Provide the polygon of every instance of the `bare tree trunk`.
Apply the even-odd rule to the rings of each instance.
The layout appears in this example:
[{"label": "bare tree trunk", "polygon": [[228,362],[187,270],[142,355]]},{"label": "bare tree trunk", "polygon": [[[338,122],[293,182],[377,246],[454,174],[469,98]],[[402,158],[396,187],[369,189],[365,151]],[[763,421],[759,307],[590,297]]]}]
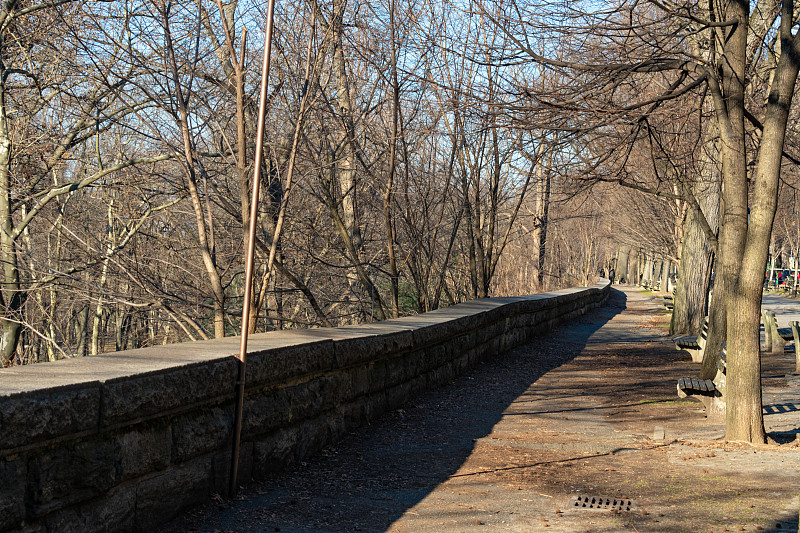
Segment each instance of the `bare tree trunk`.
[{"label": "bare tree trunk", "polygon": [[636,257],[637,253],[635,249],[629,247],[629,255],[627,265],[626,279],[626,283],[636,285],[638,276],[636,261]]},{"label": "bare tree trunk", "polygon": [[114,315],[115,317],[115,351],[122,351],[126,349],[128,337],[127,332],[129,327],[130,315],[122,306],[118,305]]},{"label": "bare tree trunk", "polygon": [[[694,210],[688,209],[685,216],[681,258],[677,285],[674,294],[674,306],[669,333],[673,335],[697,333],[708,308],[707,298],[713,259],[713,251],[701,227]],[[720,205],[720,178],[717,164],[719,152],[716,139],[717,129],[713,128],[706,135],[706,141],[701,152],[700,179],[693,192],[698,199],[704,216],[712,231],[717,231]]]},{"label": "bare tree trunk", "polygon": [[618,250],[617,258],[617,262],[615,270],[616,276],[615,276],[617,283],[621,283],[623,280],[626,284],[628,281],[627,275],[628,269],[628,263],[630,251],[630,247],[626,245],[621,245]]},{"label": "bare tree trunk", "polygon": [[[654,289],[656,283],[660,282],[661,276],[664,261],[663,259],[659,259],[654,262],[653,280],[652,278]],[[663,287],[660,287],[660,290],[663,291]]]},{"label": "bare tree trunk", "polygon": [[[3,314],[0,320],[2,331],[0,335],[0,367],[11,361],[15,354],[21,331],[20,316],[27,295],[21,289],[16,246],[13,237],[13,226],[11,202],[11,186],[10,167],[12,144],[9,130],[6,103],[6,75],[4,67],[0,63],[0,261],[2,261],[2,288],[0,288],[0,304]],[[0,50],[3,46],[3,37],[0,32]]]},{"label": "bare tree trunk", "polygon": [[332,33],[332,65],[333,75],[336,86],[336,97],[339,108],[341,126],[342,130],[339,142],[344,152],[337,162],[338,172],[337,174],[342,213],[341,217],[336,216],[335,224],[345,242],[345,246],[354,267],[348,273],[348,280],[353,291],[359,282],[364,293],[370,298],[375,316],[381,321],[386,318],[379,293],[362,264],[360,255],[363,246],[357,197],[358,188],[356,171],[357,165],[357,151],[353,118],[354,114],[350,93],[350,85],[344,53],[344,29],[342,20],[345,4],[344,0],[336,0],[328,28]]},{"label": "bare tree trunk", "polygon": [[644,270],[642,278],[642,283],[648,285],[650,289],[654,289],[653,270],[654,267],[653,262],[653,255],[650,251],[646,255]]},{"label": "bare tree trunk", "polygon": [[76,355],[80,357],[87,355],[87,329],[90,307],[88,303],[82,307],[78,314],[76,322]]},{"label": "bare tree trunk", "polygon": [[672,264],[671,260],[667,258],[663,261],[662,270],[660,274],[661,283],[660,292],[669,292],[669,275],[671,270]]},{"label": "bare tree trunk", "polygon": [[[399,317],[400,313],[399,300],[399,274],[397,266],[395,235],[392,210],[393,190],[397,159],[397,144],[398,136],[402,128],[400,110],[400,86],[397,73],[397,46],[395,16],[396,7],[395,1],[391,0],[389,8],[390,21],[389,19],[391,47],[392,118],[392,135],[390,143],[389,168],[383,199],[383,209],[389,267],[392,307],[392,316]],[[404,164],[408,165],[407,159]]]},{"label": "bare tree trunk", "polygon": [[537,287],[539,291],[543,290],[544,284],[544,279],[545,261],[547,245],[547,234],[549,218],[549,214],[551,187],[551,180],[549,168],[545,170],[542,158],[536,169],[535,225],[533,234],[534,250],[536,254],[535,269],[535,275]]},{"label": "bare tree trunk", "polygon": [[[91,338],[91,345],[90,354],[95,355],[101,352],[100,339],[100,331],[101,321],[103,314],[103,292],[107,280],[108,264],[108,256],[103,262],[99,284],[100,291],[94,313]],[[106,255],[109,256],[114,247],[113,206],[114,202],[112,198],[108,208],[108,219],[107,240]]]},{"label": "bare tree trunk", "polygon": [[195,156],[196,152],[189,126],[189,111],[187,107],[188,100],[185,95],[182,82],[180,78],[170,28],[168,8],[163,3],[160,7],[162,13],[165,44],[168,61],[168,67],[174,88],[178,114],[176,116],[181,131],[184,151],[184,159],[182,163],[186,175],[188,188],[195,216],[195,220],[201,256],[209,282],[214,310],[214,322],[215,338],[221,338],[225,336],[225,293],[216,263],[213,227],[210,210],[205,214],[203,203],[197,185],[197,179],[195,166],[198,162]]},{"label": "bare tree trunk", "polygon": [[755,186],[749,224],[742,224],[746,230],[746,240],[742,250],[741,268],[729,310],[729,348],[727,389],[730,400],[727,407],[726,439],[753,442],[764,442],[766,436],[763,422],[759,342],[760,307],[763,278],[777,203],[781,163],[789,113],[800,66],[798,37],[792,33],[793,19],[792,3],[782,7],[780,34],[782,52],[775,71],[769,94],[755,178]]}]

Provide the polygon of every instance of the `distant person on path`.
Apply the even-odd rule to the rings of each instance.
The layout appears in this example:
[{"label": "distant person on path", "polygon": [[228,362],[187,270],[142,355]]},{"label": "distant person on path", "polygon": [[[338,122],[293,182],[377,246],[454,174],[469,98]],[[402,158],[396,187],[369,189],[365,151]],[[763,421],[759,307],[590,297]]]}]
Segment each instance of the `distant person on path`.
[{"label": "distant person on path", "polygon": [[606,277],[605,273],[605,269],[601,267],[600,272],[600,276],[601,278],[605,278]]},{"label": "distant person on path", "polygon": [[615,276],[615,272],[613,268],[613,267],[609,269],[608,278],[610,280],[610,284],[612,284],[613,286]]}]

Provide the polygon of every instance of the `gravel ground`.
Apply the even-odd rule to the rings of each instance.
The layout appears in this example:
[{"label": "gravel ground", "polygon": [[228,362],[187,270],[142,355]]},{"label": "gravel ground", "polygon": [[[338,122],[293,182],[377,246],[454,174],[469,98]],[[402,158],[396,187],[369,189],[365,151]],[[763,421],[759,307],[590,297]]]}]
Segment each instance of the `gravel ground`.
[{"label": "gravel ground", "polygon": [[[800,481],[800,379],[792,375],[794,354],[763,356],[765,420],[771,444],[754,446],[723,442],[724,426],[707,423],[700,402],[676,398],[676,379],[698,372],[687,354],[676,351],[665,329],[668,319],[651,295],[626,287],[614,291],[610,305],[477,368],[446,387],[416,399],[311,458],[270,479],[249,485],[233,500],[218,498],[165,526],[161,532],[261,532],[324,533],[357,531],[422,532],[550,531],[571,532],[646,532],[797,531]],[[601,510],[577,507],[576,502],[594,499],[617,507]]]}]

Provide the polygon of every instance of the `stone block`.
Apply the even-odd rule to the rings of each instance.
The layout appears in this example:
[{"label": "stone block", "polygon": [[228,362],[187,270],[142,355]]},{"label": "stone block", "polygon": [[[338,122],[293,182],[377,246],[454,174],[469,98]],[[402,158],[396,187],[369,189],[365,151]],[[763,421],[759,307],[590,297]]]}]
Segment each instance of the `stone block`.
[{"label": "stone block", "polygon": [[467,358],[468,364],[468,368],[471,368],[475,366],[480,362],[479,354],[477,347],[470,350],[465,353],[465,357]]},{"label": "stone block", "polygon": [[99,384],[91,383],[68,388],[46,389],[29,392],[0,399],[0,433],[3,437],[0,441],[0,450],[9,450],[35,443],[41,445],[48,439],[97,429],[100,405],[100,393]]},{"label": "stone block", "polygon": [[227,404],[203,407],[178,416],[172,420],[171,440],[172,462],[177,463],[182,463],[193,457],[206,454],[224,447],[231,442],[233,431],[234,406],[231,402]]},{"label": "stone block", "polygon": [[163,420],[158,424],[143,424],[119,434],[114,437],[114,458],[117,471],[115,477],[118,482],[138,477],[167,468],[170,463],[172,443],[172,432],[170,426]]},{"label": "stone block", "polygon": [[297,426],[279,428],[253,442],[253,477],[262,478],[271,473],[278,472],[284,469],[295,461],[295,449],[297,445],[299,436],[299,430]]},{"label": "stone block", "polygon": [[440,309],[420,315],[391,320],[391,322],[405,325],[413,329],[414,341],[414,347],[419,348],[437,344],[459,335],[466,331],[470,331],[475,329],[485,322],[488,312],[503,305],[492,299],[482,299],[463,303]]},{"label": "stone block", "polygon": [[323,398],[322,409],[327,410],[332,409],[343,402],[353,397],[351,390],[351,381],[348,374],[342,371],[338,371],[320,378],[321,384],[321,393]]},{"label": "stone block", "polygon": [[115,482],[115,443],[110,439],[93,439],[45,450],[31,456],[28,462],[26,499],[28,504],[27,514],[31,518],[37,518],[56,510],[93,499],[109,489]]},{"label": "stone block", "polygon": [[451,346],[453,353],[460,354],[474,347],[477,341],[477,334],[475,330],[472,330],[451,339],[448,344]]},{"label": "stone block", "polygon": [[403,382],[407,379],[406,370],[406,363],[403,357],[399,356],[395,356],[386,359],[385,365],[386,367],[386,377],[384,386],[387,388],[397,385]]},{"label": "stone block", "polygon": [[135,521],[136,501],[136,487],[126,487],[120,490],[111,491],[100,500],[76,507],[63,510],[48,516],[45,521],[48,531],[59,532],[104,533],[124,533],[136,531]]},{"label": "stone block", "polygon": [[371,363],[368,368],[369,374],[369,392],[372,393],[383,390],[386,386],[386,382],[387,364],[385,360],[380,360],[373,363]]},{"label": "stone block", "polygon": [[443,343],[426,348],[426,357],[428,362],[432,368],[436,368],[445,364],[451,359],[453,350],[451,346],[447,343]]},{"label": "stone block", "polygon": [[469,355],[465,354],[453,361],[454,370],[456,375],[460,375],[464,373],[470,366]]},{"label": "stone block", "polygon": [[369,365],[361,365],[345,371],[350,380],[350,395],[348,399],[353,399],[368,393],[370,389],[370,370]]},{"label": "stone block", "polygon": [[502,335],[499,335],[489,340],[487,344],[489,345],[490,349],[489,353],[490,357],[495,357],[503,352],[503,347],[502,343],[503,341]]},{"label": "stone block", "polygon": [[414,353],[408,354],[403,357],[404,361],[406,380],[411,380],[419,376],[424,374],[424,362],[422,359],[422,355],[419,351]]},{"label": "stone block", "polygon": [[341,405],[337,408],[338,418],[340,418],[347,431],[359,427],[367,422],[366,409],[367,398],[361,397]]},{"label": "stone block", "polygon": [[409,382],[409,396],[413,398],[420,395],[428,390],[429,386],[427,379],[427,375],[423,374],[415,377]]},{"label": "stone block", "polygon": [[282,383],[291,379],[298,379],[308,375],[331,370],[334,366],[334,344],[332,340],[324,340],[322,341],[276,348],[248,354],[246,378],[246,387],[260,387]]},{"label": "stone block", "polygon": [[387,389],[386,394],[387,410],[393,410],[398,408],[405,404],[411,397],[410,392],[411,388],[410,383],[405,382]]},{"label": "stone block", "polygon": [[329,427],[325,416],[321,416],[310,420],[305,421],[300,428],[295,453],[295,460],[302,460],[318,452],[330,441],[329,436]]},{"label": "stone block", "polygon": [[[414,347],[427,347],[445,342],[465,331],[473,330],[480,327],[481,321],[478,316],[472,315],[466,316],[458,316],[449,321],[444,321],[427,325],[413,332],[414,338]],[[429,313],[435,313],[435,311]]]},{"label": "stone block", "polygon": [[[212,467],[213,473],[211,481],[211,489],[212,493],[223,494],[229,494],[232,457],[232,442],[228,446],[213,454],[212,459]],[[240,486],[247,484],[253,477],[253,442],[242,441],[240,444],[239,455],[239,462],[237,476],[237,485]]]},{"label": "stone block", "polygon": [[329,442],[336,442],[347,434],[353,427],[348,426],[343,415],[339,409],[335,409],[327,412],[325,418],[326,418],[328,438]]},{"label": "stone block", "polygon": [[285,388],[289,401],[289,418],[290,422],[295,423],[314,417],[321,413],[326,405],[327,401],[326,394],[331,394],[334,389],[332,376],[320,376],[320,377]]},{"label": "stone block", "polygon": [[547,310],[540,310],[533,314],[533,323],[537,325],[541,325],[547,322],[551,317],[553,311]]},{"label": "stone block", "polygon": [[386,392],[384,391],[378,391],[368,396],[365,405],[365,412],[367,421],[373,420],[380,416],[388,410]]},{"label": "stone block", "polygon": [[432,388],[451,382],[454,377],[452,373],[452,368],[447,365],[443,365],[433,370],[427,374],[427,378]]},{"label": "stone block", "polygon": [[20,527],[25,517],[25,509],[26,465],[23,457],[18,456],[11,459],[0,460],[0,531],[6,531],[16,527]]},{"label": "stone block", "polygon": [[518,328],[506,333],[504,337],[504,350],[510,350],[526,343],[529,339],[527,334],[527,330],[523,328]]},{"label": "stone block", "polygon": [[475,350],[476,357],[479,362],[488,360],[495,355],[492,346],[492,339],[477,346]]},{"label": "stone block", "polygon": [[280,426],[289,425],[293,419],[290,406],[290,392],[285,388],[274,388],[251,393],[244,397],[242,434],[248,439],[271,431]]},{"label": "stone block", "polygon": [[103,385],[103,427],[154,417],[162,416],[167,412],[182,410],[202,402],[233,396],[238,360],[231,357],[206,362],[189,364],[147,374],[130,376],[107,381]]},{"label": "stone block", "polygon": [[2,529],[3,533],[47,533],[46,526],[41,523],[36,522],[32,523],[26,523],[25,525],[18,528],[17,529],[3,530]]},{"label": "stone block", "polygon": [[413,357],[417,360],[417,371],[422,374],[427,373],[442,364],[438,361],[445,358],[440,355],[441,349],[437,346],[424,350],[420,350],[413,353]]},{"label": "stone block", "polygon": [[341,369],[374,361],[387,356],[409,351],[412,347],[414,340],[411,331],[396,331],[387,334],[337,339],[335,342],[336,366]]},{"label": "stone block", "polygon": [[152,531],[158,526],[176,517],[182,510],[205,501],[210,497],[211,492],[210,487],[213,474],[211,457],[195,458],[189,462],[179,466],[175,466],[154,477],[141,481],[138,485],[136,491],[136,504],[135,521],[136,529],[140,531]]},{"label": "stone block", "polygon": [[528,313],[519,317],[519,327],[524,328],[528,328],[536,324],[536,317],[535,313]]},{"label": "stone block", "polygon": [[481,344],[489,340],[499,336],[505,332],[506,326],[505,320],[485,324],[483,327],[476,331],[476,343]]}]

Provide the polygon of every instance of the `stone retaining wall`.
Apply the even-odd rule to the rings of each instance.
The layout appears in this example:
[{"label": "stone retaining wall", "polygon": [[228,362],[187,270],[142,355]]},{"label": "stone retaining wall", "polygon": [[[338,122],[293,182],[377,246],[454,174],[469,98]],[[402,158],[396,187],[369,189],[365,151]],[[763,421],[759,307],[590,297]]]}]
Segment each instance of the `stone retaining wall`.
[{"label": "stone retaining wall", "polygon": [[[0,531],[53,532],[148,531],[215,493],[225,493],[229,477],[238,345],[237,337],[142,349],[0,370]],[[480,299],[416,316],[359,326],[274,332],[252,336],[249,343],[239,480],[257,479],[314,453],[352,429],[400,405],[414,395],[447,382],[476,363],[518,345],[604,302],[610,290],[606,282],[593,286],[524,297]]]}]

